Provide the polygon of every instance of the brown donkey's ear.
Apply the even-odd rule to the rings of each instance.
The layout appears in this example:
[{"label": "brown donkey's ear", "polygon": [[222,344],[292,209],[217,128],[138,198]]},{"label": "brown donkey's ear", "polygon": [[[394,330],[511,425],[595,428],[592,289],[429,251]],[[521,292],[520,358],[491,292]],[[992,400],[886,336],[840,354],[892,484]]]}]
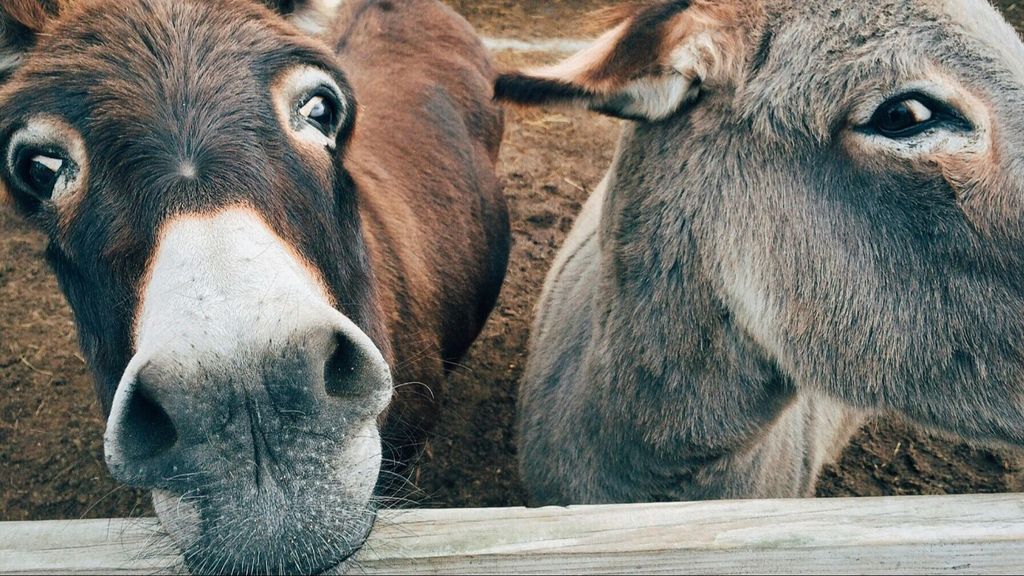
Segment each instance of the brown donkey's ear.
[{"label": "brown donkey's ear", "polygon": [[23,60],[25,54],[35,43],[36,37],[45,27],[48,21],[58,13],[60,0],[1,0],[0,5],[0,83],[10,76]]},{"label": "brown donkey's ear", "polygon": [[345,0],[261,0],[263,4],[283,15],[297,27],[310,35],[317,36],[329,30],[336,20],[338,9]]},{"label": "brown donkey's ear", "polygon": [[729,82],[737,73],[743,54],[739,15],[742,3],[729,0],[675,0],[612,8],[604,12],[601,19],[619,22],[587,48],[556,65],[499,76],[495,88],[496,99],[524,105],[562,104],[581,107],[616,117],[642,121],[656,121],[666,118],[697,97],[702,87]]}]

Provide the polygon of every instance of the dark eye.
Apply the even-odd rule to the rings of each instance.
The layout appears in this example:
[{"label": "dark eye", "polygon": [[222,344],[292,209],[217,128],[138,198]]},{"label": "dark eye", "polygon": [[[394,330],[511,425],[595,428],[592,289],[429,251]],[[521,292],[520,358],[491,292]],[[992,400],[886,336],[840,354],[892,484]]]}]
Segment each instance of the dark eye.
[{"label": "dark eye", "polygon": [[868,127],[877,133],[892,139],[901,139],[916,136],[942,123],[948,124],[950,128],[970,129],[970,124],[953,108],[920,94],[910,94],[891,99],[876,110]]},{"label": "dark eye", "polygon": [[28,146],[18,151],[15,156],[12,168],[13,175],[25,192],[40,200],[48,200],[52,198],[56,185],[68,169],[68,161],[61,155],[55,152],[51,152]]},{"label": "dark eye", "polygon": [[334,135],[340,120],[340,105],[334,97],[323,93],[317,92],[307,98],[300,106],[298,112],[304,119],[329,137]]}]

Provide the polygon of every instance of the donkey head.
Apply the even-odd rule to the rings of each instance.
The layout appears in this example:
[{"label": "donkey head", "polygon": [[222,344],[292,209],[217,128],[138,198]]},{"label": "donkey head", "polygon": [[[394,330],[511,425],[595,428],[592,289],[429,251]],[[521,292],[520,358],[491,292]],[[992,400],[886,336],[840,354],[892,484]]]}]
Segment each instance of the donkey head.
[{"label": "donkey head", "polygon": [[625,282],[646,267],[694,262],[718,305],[799,388],[823,392],[856,406],[897,410],[926,425],[976,439],[1024,443],[1024,167],[1020,151],[1024,149],[1024,46],[998,13],[983,0],[829,0],[824,2],[695,0],[662,2],[613,10],[607,16],[616,24],[590,48],[557,65],[502,77],[496,85],[500,99],[527,104],[564,103],[634,120],[625,129],[602,218],[606,257],[615,258]]},{"label": "donkey head", "polygon": [[104,442],[109,468],[119,481],[153,490],[157,512],[183,548],[189,566],[201,572],[314,572],[340,563],[363,541],[373,519],[371,499],[382,456],[377,424],[392,395],[382,332],[354,189],[342,161],[355,119],[357,105],[333,53],[281,17],[309,19],[324,7],[292,2],[264,5],[251,0],[84,0],[63,6],[25,1],[4,2],[0,57],[7,79],[0,91],[0,194],[49,235],[48,257],[76,316],[81,343],[109,418]]}]

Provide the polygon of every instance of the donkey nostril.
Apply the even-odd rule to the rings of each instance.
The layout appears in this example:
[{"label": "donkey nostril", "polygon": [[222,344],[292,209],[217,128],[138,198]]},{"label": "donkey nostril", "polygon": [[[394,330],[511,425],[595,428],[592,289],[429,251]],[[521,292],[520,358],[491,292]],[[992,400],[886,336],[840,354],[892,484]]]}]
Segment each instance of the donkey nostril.
[{"label": "donkey nostril", "polygon": [[328,395],[333,396],[349,395],[357,391],[362,370],[361,364],[362,359],[356,346],[343,335],[339,334],[335,336],[335,349],[325,365],[324,372],[324,380]]},{"label": "donkey nostril", "polygon": [[128,417],[124,423],[124,433],[130,441],[124,443],[126,451],[131,458],[143,460],[156,457],[168,450],[177,442],[178,433],[170,417],[161,405],[152,398],[141,382],[135,394],[130,399],[128,410]]}]

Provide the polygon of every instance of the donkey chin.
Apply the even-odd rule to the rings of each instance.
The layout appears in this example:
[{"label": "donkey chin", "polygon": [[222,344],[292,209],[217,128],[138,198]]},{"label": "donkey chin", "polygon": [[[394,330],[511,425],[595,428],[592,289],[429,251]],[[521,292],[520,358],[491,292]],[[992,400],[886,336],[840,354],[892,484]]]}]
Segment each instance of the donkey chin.
[{"label": "donkey chin", "polygon": [[305,459],[303,464],[281,463],[280,477],[267,469],[261,470],[259,478],[246,471],[216,480],[190,493],[162,490],[153,490],[153,502],[161,522],[183,552],[185,564],[190,572],[197,574],[220,573],[298,573],[311,574],[340,569],[364,542],[373,524],[375,513],[372,502],[373,481],[380,465],[379,450],[374,429],[368,428],[361,439],[348,446],[334,446],[334,452],[314,464]]},{"label": "donkey chin", "polygon": [[378,423],[393,395],[390,366],[366,333],[333,306],[315,271],[254,212],[237,208],[214,215],[180,218],[165,228],[144,286],[135,328],[135,349],[114,398],[105,436],[107,464],[115,478],[127,484],[152,490],[158,516],[182,549],[187,566],[195,573],[316,573],[335,567],[353,554],[366,538],[374,519],[373,494],[382,459]]}]

